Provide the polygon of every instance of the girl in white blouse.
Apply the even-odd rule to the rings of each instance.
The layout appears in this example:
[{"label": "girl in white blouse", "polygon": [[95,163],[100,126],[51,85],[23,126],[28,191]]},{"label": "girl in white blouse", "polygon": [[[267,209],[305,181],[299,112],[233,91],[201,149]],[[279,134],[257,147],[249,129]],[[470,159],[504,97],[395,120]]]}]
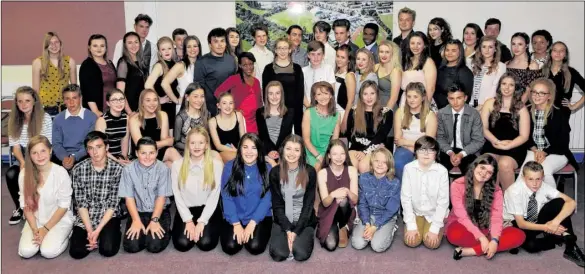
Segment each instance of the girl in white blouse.
[{"label": "girl in white blouse", "polygon": [[41,255],[46,258],[55,258],[67,249],[69,239],[73,225],[74,217],[70,209],[72,192],[71,180],[66,170],[62,167],[51,162],[51,145],[47,137],[41,136],[36,136],[31,138],[27,148],[25,168],[19,177],[20,193],[20,205],[24,210],[26,221],[22,231],[17,254],[24,258],[31,258],[40,251]]},{"label": "girl in white blouse", "polygon": [[210,148],[210,136],[204,127],[198,126],[191,129],[187,135],[185,153],[184,158],[174,162],[171,169],[172,187],[176,205],[179,216],[175,217],[172,233],[173,244],[178,251],[185,252],[197,245],[200,250],[205,251],[213,250],[219,242],[219,234],[222,215],[218,204],[220,193],[221,176],[223,168],[222,161],[213,157]]}]

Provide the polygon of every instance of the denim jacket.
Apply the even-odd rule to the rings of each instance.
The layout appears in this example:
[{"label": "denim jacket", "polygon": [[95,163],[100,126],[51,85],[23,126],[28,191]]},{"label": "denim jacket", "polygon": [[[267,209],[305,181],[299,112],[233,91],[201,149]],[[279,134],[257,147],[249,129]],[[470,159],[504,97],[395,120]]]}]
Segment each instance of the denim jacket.
[{"label": "denim jacket", "polygon": [[[400,197],[401,183],[398,178],[388,179],[387,177],[377,178],[370,172],[361,175],[359,180],[358,203],[358,214],[363,224],[369,223],[379,228],[389,222],[391,218],[396,215],[400,206]],[[373,223],[369,222],[373,219]]]}]

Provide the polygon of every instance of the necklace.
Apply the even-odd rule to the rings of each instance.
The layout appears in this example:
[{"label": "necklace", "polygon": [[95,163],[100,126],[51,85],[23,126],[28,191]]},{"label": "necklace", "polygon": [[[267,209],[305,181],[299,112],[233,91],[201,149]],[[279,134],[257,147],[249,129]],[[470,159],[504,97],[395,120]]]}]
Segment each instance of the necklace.
[{"label": "necklace", "polygon": [[344,171],[343,169],[339,175],[337,175],[335,174],[333,169],[331,169],[331,172],[334,176],[337,181],[340,181],[341,180],[343,176],[343,171]]}]

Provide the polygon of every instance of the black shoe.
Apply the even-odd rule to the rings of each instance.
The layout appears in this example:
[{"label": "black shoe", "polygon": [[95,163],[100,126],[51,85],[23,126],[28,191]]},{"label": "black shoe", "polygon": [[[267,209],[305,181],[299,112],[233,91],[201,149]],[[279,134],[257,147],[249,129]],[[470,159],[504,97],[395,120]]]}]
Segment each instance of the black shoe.
[{"label": "black shoe", "polygon": [[456,260],[460,260],[462,257],[462,248],[459,248],[459,250],[456,248],[454,251],[453,255],[453,259]]},{"label": "black shoe", "polygon": [[15,225],[20,223],[23,218],[23,211],[20,207],[19,209],[14,209],[11,217],[9,220],[9,224],[11,225]]},{"label": "black shoe", "polygon": [[585,257],[583,253],[583,252],[584,251],[577,246],[575,245],[571,248],[567,248],[564,253],[563,257],[570,261],[574,262],[576,264],[581,267],[585,267]]},{"label": "black shoe", "polygon": [[519,248],[512,248],[514,249],[510,249],[509,252],[511,254],[515,255],[519,253]]}]

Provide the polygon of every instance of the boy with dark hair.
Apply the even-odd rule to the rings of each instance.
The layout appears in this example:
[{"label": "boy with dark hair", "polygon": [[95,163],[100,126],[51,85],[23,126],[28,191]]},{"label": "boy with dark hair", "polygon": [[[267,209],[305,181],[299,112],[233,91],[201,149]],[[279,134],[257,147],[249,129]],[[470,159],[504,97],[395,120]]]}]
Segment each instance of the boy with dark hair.
[{"label": "boy with dark hair", "polygon": [[215,28],[210,31],[207,38],[209,44],[210,52],[204,55],[195,63],[194,74],[194,82],[196,82],[203,87],[205,94],[205,100],[207,108],[211,116],[210,117],[217,115],[217,100],[214,94],[216,88],[226,80],[230,76],[237,72],[236,59],[230,54],[226,54],[226,31],[222,28]]},{"label": "boy with dark hair", "polygon": [[333,22],[333,28],[337,44],[336,47],[337,48],[342,45],[347,44],[350,48],[351,54],[355,56],[356,52],[360,48],[351,41],[351,34],[350,29],[351,25],[349,20],[345,19],[338,19]]},{"label": "boy with dark hair", "polygon": [[175,50],[174,48],[175,53],[174,58],[175,56],[175,62],[178,62],[182,60],[183,56],[183,43],[184,39],[188,36],[188,34],[186,30],[182,28],[176,28],[172,33],[172,38],[175,44]]},{"label": "boy with dark hair", "polygon": [[262,76],[265,66],[273,62],[274,60],[274,54],[268,47],[269,34],[267,26],[263,24],[260,23],[252,25],[251,34],[254,39],[254,46],[248,51],[253,54],[256,60],[254,68],[256,77],[262,84]]},{"label": "boy with dark hair", "polygon": [[363,31],[362,38],[363,36],[364,47],[368,49],[372,53],[374,57],[375,63],[379,63],[378,56],[378,46],[376,42],[378,35],[379,31],[379,27],[377,24],[373,23],[368,23],[363,27]]},{"label": "boy with dark hair", "polygon": [[[572,215],[577,205],[574,200],[551,186],[543,183],[544,170],[542,165],[534,161],[530,161],[525,164],[522,170],[522,178],[508,188],[505,193],[504,198],[505,209],[504,214],[504,220],[523,230],[526,235],[526,240],[522,246],[527,252],[532,253],[554,249],[556,244],[565,243],[565,249],[563,257],[584,268],[585,264],[585,256],[582,250],[576,244],[577,239],[574,233],[570,216]],[[542,233],[543,237],[539,237]]]},{"label": "boy with dark hair", "polygon": [[302,41],[303,37],[303,29],[298,25],[291,25],[287,30],[288,39],[292,47],[292,51],[291,55],[293,63],[295,63],[303,67],[309,65],[307,53],[305,49],[301,48]]},{"label": "boy with dark hair", "polygon": [[439,110],[437,120],[438,124],[437,133],[437,141],[439,142],[441,151],[439,159],[440,163],[449,171],[454,167],[459,167],[462,175],[466,175],[467,166],[474,161],[477,157],[476,153],[482,148],[485,141],[480,113],[474,108],[466,104],[467,96],[458,83],[454,83],[447,91],[447,97],[450,104]]},{"label": "boy with dark hair", "polygon": [[[489,18],[485,23],[484,28],[484,32],[486,36],[491,36],[496,38],[497,39],[500,33],[502,24],[500,20],[496,18]],[[506,45],[502,43],[498,40],[499,45],[500,43],[501,56],[500,60],[502,63],[506,63],[508,61],[512,59],[511,51],[508,49]]]}]

